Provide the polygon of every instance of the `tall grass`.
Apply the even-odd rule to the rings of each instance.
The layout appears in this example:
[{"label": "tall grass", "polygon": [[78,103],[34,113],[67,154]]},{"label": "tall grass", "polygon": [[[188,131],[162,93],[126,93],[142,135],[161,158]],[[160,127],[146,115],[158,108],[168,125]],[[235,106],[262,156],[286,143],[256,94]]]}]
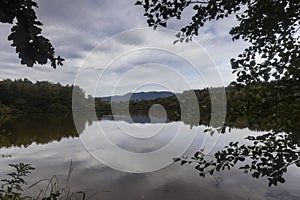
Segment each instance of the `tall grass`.
[{"label": "tall grass", "polygon": [[[9,166],[13,168],[13,171],[7,174],[8,178],[1,180],[0,197],[1,200],[85,200],[90,199],[93,195],[86,197],[86,192],[80,191],[72,192],[70,185],[70,180],[72,172],[74,168],[72,161],[71,162],[68,171],[66,180],[60,181],[55,174],[49,179],[42,179],[38,181],[27,187],[27,183],[24,178],[30,175],[35,168],[32,167],[31,164],[18,163],[16,164],[9,164]],[[36,195],[30,196],[22,195],[26,192],[34,189],[38,189]]]}]

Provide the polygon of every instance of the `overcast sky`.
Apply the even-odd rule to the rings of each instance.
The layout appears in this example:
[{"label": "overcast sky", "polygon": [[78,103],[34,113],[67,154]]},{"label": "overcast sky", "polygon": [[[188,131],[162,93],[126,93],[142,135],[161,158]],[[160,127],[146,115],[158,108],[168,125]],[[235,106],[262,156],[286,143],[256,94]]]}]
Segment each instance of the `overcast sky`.
[{"label": "overcast sky", "polygon": [[244,49],[245,44],[241,42],[232,42],[229,32],[230,28],[236,23],[234,18],[216,22],[211,22],[201,29],[199,36],[194,38],[194,43],[173,45],[176,32],[180,27],[189,22],[190,11],[185,12],[182,20],[172,20],[168,25],[168,31],[161,28],[155,31],[147,28],[146,19],[143,15],[143,9],[139,6],[134,6],[135,0],[63,0],[37,0],[39,7],[36,11],[39,19],[43,24],[43,35],[50,39],[56,50],[57,54],[65,58],[64,66],[53,69],[49,66],[35,66],[31,68],[21,65],[17,55],[7,39],[12,25],[1,24],[0,35],[1,58],[0,63],[0,79],[13,79],[26,78],[34,82],[38,80],[66,84],[78,84],[89,94],[100,96],[115,94],[124,94],[130,92],[158,90],[169,90],[175,92],[192,89],[221,85],[227,86],[236,77],[231,73],[230,58],[235,57]]}]

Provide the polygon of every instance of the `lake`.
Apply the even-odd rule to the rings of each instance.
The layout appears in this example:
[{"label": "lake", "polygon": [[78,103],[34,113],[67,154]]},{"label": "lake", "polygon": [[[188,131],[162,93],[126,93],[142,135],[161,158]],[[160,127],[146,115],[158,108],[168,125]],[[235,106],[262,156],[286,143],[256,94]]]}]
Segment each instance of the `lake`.
[{"label": "lake", "polygon": [[[262,199],[287,199],[292,200],[300,199],[300,170],[295,166],[290,166],[284,176],[286,180],[284,184],[280,184],[276,187],[269,187],[266,178],[254,179],[251,175],[234,168],[209,175],[204,178],[199,176],[193,165],[180,166],[180,163],[173,163],[173,158],[182,155],[192,156],[196,151],[203,148],[206,153],[211,154],[227,145],[232,141],[238,141],[242,143],[249,143],[244,138],[249,135],[259,135],[265,132],[246,129],[233,128],[225,134],[204,132],[207,127],[203,125],[193,126],[180,121],[164,120],[154,117],[150,118],[144,115],[124,116],[117,116],[103,115],[97,118],[84,114],[80,114],[75,127],[72,116],[3,116],[0,123],[3,137],[1,141],[0,156],[0,176],[2,180],[11,170],[8,163],[29,163],[36,168],[26,179],[29,185],[44,178],[50,179],[55,174],[60,181],[66,180],[71,160],[73,168],[69,184],[73,191],[84,191],[88,196],[93,195],[91,199],[172,199],[221,199],[230,200],[243,199],[247,200]],[[28,195],[36,192],[36,187],[25,191]]]}]

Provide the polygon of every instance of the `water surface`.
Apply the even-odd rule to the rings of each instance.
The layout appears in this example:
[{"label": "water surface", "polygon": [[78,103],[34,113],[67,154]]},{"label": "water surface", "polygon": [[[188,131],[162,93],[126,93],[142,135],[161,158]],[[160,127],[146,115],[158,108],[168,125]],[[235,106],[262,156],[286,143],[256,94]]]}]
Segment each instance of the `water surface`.
[{"label": "water surface", "polygon": [[[139,154],[157,151],[171,144],[175,152],[179,149],[178,154],[183,149],[183,155],[192,155],[202,147],[211,153],[221,149],[231,141],[247,142],[244,138],[248,135],[258,135],[264,132],[251,131],[247,128],[241,129],[234,129],[224,134],[216,133],[212,135],[203,131],[208,127],[202,126],[191,126],[180,121],[167,120],[166,122],[150,119],[146,116],[135,115],[131,120],[126,116],[103,116],[99,119],[95,119],[82,115],[82,119],[75,129],[72,116],[34,116],[28,117],[8,116],[1,120],[1,128],[3,137],[1,142],[0,175],[2,179],[11,170],[7,164],[22,162],[32,164],[36,169],[27,179],[29,184],[44,178],[49,178],[55,174],[61,180],[65,180],[71,160],[74,167],[71,177],[71,187],[73,191],[84,191],[88,194],[95,194],[94,199],[214,199],[252,199],[300,199],[300,173],[299,168],[291,166],[285,175],[286,183],[270,188],[266,179],[255,179],[239,170],[235,169],[220,172],[205,178],[199,177],[197,172],[191,165],[181,166],[177,163],[172,163],[172,157],[166,157],[167,154],[151,158],[138,164],[132,160],[111,153],[112,150],[101,141],[100,132],[104,133],[112,143],[122,150]],[[138,170],[151,164],[163,163],[167,166],[158,170],[146,173],[127,173],[113,169],[97,159],[93,153],[101,154],[100,158],[105,158],[111,161],[119,160],[125,170]],[[180,142],[170,143],[178,137]],[[32,189],[26,193],[35,193]]]}]

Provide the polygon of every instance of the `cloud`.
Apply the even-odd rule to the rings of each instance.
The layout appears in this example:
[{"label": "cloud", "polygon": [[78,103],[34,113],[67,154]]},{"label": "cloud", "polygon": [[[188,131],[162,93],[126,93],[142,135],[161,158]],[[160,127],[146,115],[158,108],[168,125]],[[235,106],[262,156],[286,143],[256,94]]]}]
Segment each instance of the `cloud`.
[{"label": "cloud", "polygon": [[[164,73],[158,70],[159,66],[168,66],[170,71],[175,71],[190,81],[193,87],[203,87],[207,84],[214,84],[214,69],[218,70],[222,77],[225,85],[234,80],[235,76],[231,74],[231,70],[229,60],[243,50],[245,43],[239,42],[232,42],[228,33],[231,27],[236,23],[233,17],[222,21],[210,22],[199,32],[199,36],[193,39],[203,48],[202,52],[191,47],[187,48],[188,44],[172,44],[175,39],[175,30],[171,35],[159,27],[157,31],[149,30],[143,33],[129,31],[134,29],[147,27],[146,19],[142,7],[134,6],[135,0],[120,1],[116,0],[92,0],[82,1],[76,0],[54,1],[38,0],[39,9],[36,9],[39,20],[43,22],[43,34],[50,39],[55,47],[56,53],[66,59],[64,66],[55,70],[48,66],[36,66],[31,68],[21,65],[14,49],[6,39],[10,30],[11,25],[1,24],[0,37],[1,54],[0,67],[1,71],[0,79],[10,78],[12,79],[27,78],[33,81],[44,80],[66,84],[81,83],[86,93],[91,94],[95,91],[91,85],[96,85],[100,76],[107,67],[107,63],[111,64],[103,83],[102,91],[98,90],[96,95],[103,95],[111,93],[115,83],[125,74],[138,66],[143,66],[121,85],[119,87],[118,92],[123,93],[129,92],[134,88],[138,88],[138,84],[147,84],[147,81],[168,83],[168,80],[173,80],[173,87],[179,90],[188,89],[176,82],[176,76],[172,73]],[[189,22],[192,11],[186,11],[182,20],[171,20],[167,28],[177,30]],[[182,54],[195,64],[201,66],[202,79],[194,70],[189,62],[176,54]],[[168,47],[175,48],[176,52],[147,48],[155,46]],[[146,90],[151,90],[151,86],[148,85]],[[153,90],[159,88],[153,84]],[[78,72],[82,73],[79,79]],[[84,72],[79,68],[84,67]]]}]

